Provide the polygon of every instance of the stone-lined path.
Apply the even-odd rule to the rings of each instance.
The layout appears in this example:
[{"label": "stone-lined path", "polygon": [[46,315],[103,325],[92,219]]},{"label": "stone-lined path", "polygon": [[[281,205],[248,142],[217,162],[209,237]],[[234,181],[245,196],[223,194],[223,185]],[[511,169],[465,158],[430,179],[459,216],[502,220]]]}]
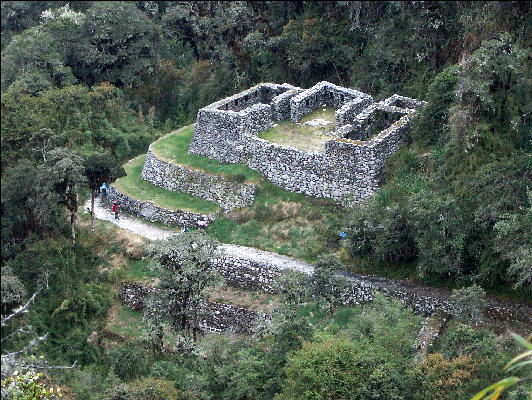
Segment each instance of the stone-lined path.
[{"label": "stone-lined path", "polygon": [[[177,232],[172,230],[161,228],[151,224],[146,223],[138,219],[120,212],[119,220],[115,219],[114,214],[110,208],[106,208],[101,205],[101,199],[98,197],[95,201],[95,218],[111,222],[121,228],[132,232],[140,236],[153,240],[165,239],[171,236],[179,234]],[[90,210],[91,206],[91,200],[89,199],[84,206],[85,211]]]},{"label": "stone-lined path", "polygon": [[[377,290],[397,298],[409,298],[415,302],[426,303],[424,302],[439,304],[432,310],[436,313],[440,307],[446,309],[449,304],[450,291],[421,285],[407,281],[368,276],[353,273],[346,271],[338,271],[337,275],[342,277],[364,291],[367,287],[369,291]],[[223,244],[219,246],[230,256],[254,261],[260,264],[271,266],[279,270],[288,269],[296,270],[311,275],[314,269],[313,265],[300,260],[270,252],[248,247],[229,244]],[[99,197],[95,202],[95,218],[108,221],[122,228],[149,239],[154,240],[164,239],[180,233],[172,230],[160,228],[131,216],[122,214],[119,220],[115,220],[112,211],[102,206]],[[530,319],[532,309],[529,305],[489,298],[488,314],[493,318],[511,323],[520,320],[528,326],[532,326]],[[90,199],[85,205],[85,210],[90,207]]]},{"label": "stone-lined path", "polygon": [[[171,236],[180,234],[175,231],[158,227],[140,220],[132,216],[121,213],[119,221],[115,219],[112,210],[108,209],[101,205],[99,197],[95,201],[95,218],[111,222],[119,227],[130,231],[140,236],[153,240],[165,239]],[[293,269],[308,274],[313,273],[313,266],[300,260],[270,252],[242,246],[227,244],[222,244],[220,248],[235,257],[241,257],[282,269]],[[91,203],[89,199],[85,205],[85,211],[91,207]]]}]

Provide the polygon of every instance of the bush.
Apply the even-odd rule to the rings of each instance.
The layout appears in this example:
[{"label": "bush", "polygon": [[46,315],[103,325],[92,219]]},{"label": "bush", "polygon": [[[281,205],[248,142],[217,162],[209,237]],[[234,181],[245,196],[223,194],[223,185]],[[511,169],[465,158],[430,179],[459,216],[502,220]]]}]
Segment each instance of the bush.
[{"label": "bush", "polygon": [[245,174],[239,173],[234,176],[234,180],[239,183],[243,183],[246,179],[246,178]]},{"label": "bush", "polygon": [[193,395],[187,392],[183,392],[175,388],[174,383],[168,380],[159,379],[148,377],[139,380],[133,383],[129,384],[129,389],[131,400],[191,400],[195,398]]},{"label": "bush", "polygon": [[130,380],[147,373],[148,369],[148,362],[146,352],[142,345],[138,343],[129,342],[116,348],[110,352],[109,356],[111,360],[111,364],[117,376],[124,380]]},{"label": "bush", "polygon": [[467,288],[457,289],[452,291],[451,298],[453,302],[453,316],[459,320],[469,324],[473,324],[476,325],[484,319],[483,311],[487,304],[485,291],[479,285],[473,285]]},{"label": "bush", "polygon": [[14,275],[12,270],[9,266],[2,267],[1,276],[1,314],[4,315],[11,311],[12,308],[17,306],[21,304],[26,294],[24,286],[17,276]]}]

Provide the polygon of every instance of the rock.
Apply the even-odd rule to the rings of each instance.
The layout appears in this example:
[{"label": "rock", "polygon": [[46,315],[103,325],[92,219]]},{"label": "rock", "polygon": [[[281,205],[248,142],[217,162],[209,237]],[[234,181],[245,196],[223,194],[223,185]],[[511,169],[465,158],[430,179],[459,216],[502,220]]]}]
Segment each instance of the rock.
[{"label": "rock", "polygon": [[97,332],[95,331],[93,331],[89,336],[87,339],[87,344],[93,347],[98,348],[99,338],[99,336]]}]

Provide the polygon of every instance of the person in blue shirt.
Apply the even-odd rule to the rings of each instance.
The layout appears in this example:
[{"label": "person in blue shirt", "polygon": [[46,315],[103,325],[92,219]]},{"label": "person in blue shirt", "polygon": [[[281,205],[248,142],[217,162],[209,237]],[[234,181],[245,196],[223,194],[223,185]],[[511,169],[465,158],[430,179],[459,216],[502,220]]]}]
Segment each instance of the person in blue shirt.
[{"label": "person in blue shirt", "polygon": [[106,196],[107,188],[107,186],[105,182],[104,182],[100,188],[100,190],[102,194],[102,198]]}]

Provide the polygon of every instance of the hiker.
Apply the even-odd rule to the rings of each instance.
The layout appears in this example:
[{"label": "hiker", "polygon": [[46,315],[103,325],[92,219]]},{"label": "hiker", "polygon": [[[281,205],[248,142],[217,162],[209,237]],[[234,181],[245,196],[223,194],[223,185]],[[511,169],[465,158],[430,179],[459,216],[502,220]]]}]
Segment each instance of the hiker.
[{"label": "hiker", "polygon": [[118,203],[115,201],[112,202],[113,206],[112,208],[115,215],[115,219],[119,219],[119,209],[120,203]]},{"label": "hiker", "polygon": [[188,227],[184,226],[183,226],[181,230],[181,234],[185,234],[189,232],[189,231]]},{"label": "hiker", "polygon": [[106,196],[107,188],[107,186],[105,182],[104,182],[100,188],[100,190],[102,194],[102,198]]},{"label": "hiker", "polygon": [[207,225],[207,221],[203,220],[198,220],[200,221],[197,221],[198,228],[204,230],[206,229]]}]

